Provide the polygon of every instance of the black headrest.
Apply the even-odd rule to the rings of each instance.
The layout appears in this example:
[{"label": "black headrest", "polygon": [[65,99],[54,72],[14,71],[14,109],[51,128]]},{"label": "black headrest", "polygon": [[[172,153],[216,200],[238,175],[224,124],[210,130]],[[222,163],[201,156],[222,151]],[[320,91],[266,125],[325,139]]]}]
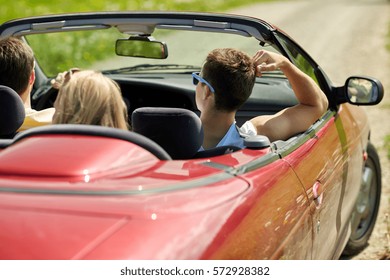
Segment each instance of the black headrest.
[{"label": "black headrest", "polygon": [[132,115],[132,126],[134,131],[143,135],[153,140],[166,150],[173,159],[186,159],[191,158],[194,156],[201,146],[203,141],[203,131],[200,119],[195,113],[187,109],[175,108],[169,108],[143,107],[135,110]]},{"label": "black headrest", "polygon": [[22,125],[25,118],[25,111],[23,102],[19,95],[12,89],[6,86],[0,85],[0,138],[12,137],[20,127]]}]

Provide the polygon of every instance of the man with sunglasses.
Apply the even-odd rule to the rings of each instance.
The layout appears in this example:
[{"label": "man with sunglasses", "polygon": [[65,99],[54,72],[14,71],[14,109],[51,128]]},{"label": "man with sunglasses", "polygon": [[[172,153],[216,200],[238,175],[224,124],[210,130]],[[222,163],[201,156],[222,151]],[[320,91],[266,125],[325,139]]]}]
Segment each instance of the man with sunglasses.
[{"label": "man with sunglasses", "polygon": [[[238,50],[230,48],[213,50],[208,55],[200,73],[193,73],[194,84],[196,84],[196,104],[201,113],[200,117],[204,131],[204,138],[202,149],[208,149],[219,146],[230,145],[244,148],[244,137],[248,135],[266,135],[271,141],[278,140],[284,140],[296,134],[307,130],[316,120],[322,116],[327,109],[328,103],[326,96],[313,80],[301,71],[284,56],[263,50],[258,51],[252,58]],[[249,97],[254,86],[256,76],[261,76],[262,71],[271,71],[281,69],[288,79],[298,100],[299,104],[285,109],[273,115],[264,115],[256,117],[246,122],[242,127],[238,128],[235,123],[235,115],[237,111]]]},{"label": "man with sunglasses", "polygon": [[35,78],[35,74],[34,67],[35,63],[33,51],[28,45],[18,38],[12,37],[8,37],[6,38],[0,39],[0,85],[4,85],[13,89],[21,98],[24,104],[26,115],[24,122],[19,130],[21,131],[32,127],[51,123],[53,115],[55,111],[54,108],[49,108],[44,110],[38,111],[32,109],[31,106],[30,94],[34,84]]}]

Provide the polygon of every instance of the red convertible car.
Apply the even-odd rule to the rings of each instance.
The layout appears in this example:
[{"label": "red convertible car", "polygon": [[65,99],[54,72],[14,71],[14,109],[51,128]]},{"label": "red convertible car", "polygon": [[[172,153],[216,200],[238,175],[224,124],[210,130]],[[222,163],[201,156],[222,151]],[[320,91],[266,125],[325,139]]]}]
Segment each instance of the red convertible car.
[{"label": "red convertible car", "polygon": [[[371,77],[354,76],[347,79],[344,86],[335,86],[312,57],[285,33],[272,24],[256,18],[225,14],[177,12],[101,12],[43,16],[13,20],[0,25],[0,37],[20,36],[33,48],[36,58],[36,78],[31,101],[33,108],[39,110],[53,106],[57,93],[49,81],[58,73],[75,66],[100,70],[119,84],[128,109],[133,131],[88,125],[46,125],[16,133],[24,117],[23,108],[10,88],[1,85],[0,147],[0,259],[282,259],[338,259],[342,255],[354,255],[366,246],[376,220],[381,193],[381,171],[377,153],[370,139],[370,127],[361,105],[376,105],[384,97],[381,82]],[[245,139],[246,148],[224,147],[199,152],[203,133],[194,99],[195,90],[191,74],[199,70],[208,52],[216,47],[235,47],[252,54],[262,48],[283,54],[299,68],[315,80],[326,94],[329,101],[328,111],[307,130],[287,140],[269,141],[267,137],[259,135]],[[250,98],[236,115],[238,125],[257,115],[271,114],[298,103],[286,77],[280,71],[272,71],[258,78]]]}]

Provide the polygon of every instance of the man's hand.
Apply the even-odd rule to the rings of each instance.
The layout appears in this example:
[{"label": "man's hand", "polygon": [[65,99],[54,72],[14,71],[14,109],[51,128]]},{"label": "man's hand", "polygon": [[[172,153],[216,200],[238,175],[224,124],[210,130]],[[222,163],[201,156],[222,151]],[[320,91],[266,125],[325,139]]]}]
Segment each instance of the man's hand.
[{"label": "man's hand", "polygon": [[260,77],[262,74],[262,72],[268,71],[272,71],[283,68],[283,66],[287,64],[288,62],[287,58],[279,54],[262,50],[260,50],[256,52],[257,53],[253,56],[253,60],[256,68],[256,75]]},{"label": "man's hand", "polygon": [[56,78],[51,80],[51,84],[53,88],[58,89],[66,82],[70,79],[73,73],[80,71],[80,69],[78,68],[71,68],[70,70],[62,72],[58,74],[57,74]]}]

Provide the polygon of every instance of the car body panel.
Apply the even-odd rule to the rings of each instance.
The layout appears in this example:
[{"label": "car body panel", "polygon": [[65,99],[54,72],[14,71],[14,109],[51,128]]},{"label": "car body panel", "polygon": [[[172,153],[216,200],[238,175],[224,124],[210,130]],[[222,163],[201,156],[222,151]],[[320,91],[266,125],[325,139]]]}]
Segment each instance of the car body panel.
[{"label": "car body panel", "polygon": [[[244,177],[252,182],[259,183],[251,188],[245,180],[231,176],[213,184],[170,191],[158,191],[149,193],[139,189],[139,194],[125,194],[113,185],[110,194],[100,194],[100,188],[92,186],[88,192],[85,187],[78,186],[84,191],[78,193],[65,190],[66,185],[55,185],[64,192],[49,193],[43,189],[23,189],[11,186],[3,179],[0,184],[10,186],[7,190],[1,189],[2,224],[10,230],[1,234],[3,242],[1,252],[11,258],[33,259],[37,258],[50,259],[102,259],[106,258],[121,259],[148,259],[152,258],[165,259],[220,258],[263,258],[268,254],[279,249],[278,238],[274,237],[272,243],[264,242],[264,237],[276,231],[282,236],[295,227],[302,215],[307,216],[297,230],[301,231],[302,239],[301,244],[310,249],[311,244],[310,223],[307,199],[298,180],[287,164],[280,160],[264,168],[263,173],[253,172]],[[311,258],[299,254],[293,249],[298,245],[294,242],[290,241],[287,247],[289,254],[285,257]],[[237,235],[248,240],[247,246],[236,244],[230,240],[238,240]],[[266,248],[255,250],[256,254],[247,248],[261,245]],[[15,247],[14,242],[22,237],[24,242]],[[285,190],[284,181],[290,182],[291,189]],[[32,250],[30,246],[41,247],[39,252]],[[29,229],[29,235],[24,237],[24,227]],[[291,191],[295,192],[296,200],[291,200]],[[61,244],[71,244],[65,251]],[[269,173],[281,175],[270,178]],[[100,185],[90,181],[87,185]],[[110,181],[101,180],[107,185]],[[248,239],[252,234],[253,242]],[[280,214],[275,219],[275,212]],[[93,189],[99,190],[94,194]]]},{"label": "car body panel", "polygon": [[[234,43],[248,51],[260,48],[271,49],[286,56],[300,69],[314,80],[326,94],[330,105],[327,112],[307,130],[288,139],[275,141],[263,147],[241,149],[234,152],[181,160],[161,159],[146,147],[112,135],[96,135],[85,133],[33,133],[23,138],[0,140],[0,259],[338,259],[345,247],[352,232],[351,221],[360,189],[365,152],[369,143],[370,131],[366,115],[360,107],[347,104],[347,86],[336,88],[309,54],[284,32],[266,21],[248,17],[227,14],[168,12],[99,12],[44,16],[15,20],[0,25],[0,36],[22,36],[34,47],[44,44],[43,38],[80,31],[95,32],[113,30],[122,36],[159,34],[160,40],[165,39],[175,62],[196,60],[216,45],[230,47]],[[159,64],[138,64],[139,60],[124,60],[111,57],[93,65],[120,85],[129,116],[138,107],[180,107],[199,113],[194,101],[195,89],[191,82],[191,72],[200,69],[202,60],[195,65],[168,64],[165,68]],[[257,79],[251,97],[236,114],[238,126],[255,115],[272,114],[298,103],[286,77],[281,72],[270,72]],[[32,95],[32,104],[39,110],[52,106],[57,93],[51,89],[50,77],[37,52],[36,81]],[[372,81],[380,96],[384,92],[379,81]],[[72,57],[71,61],[76,65],[80,60]],[[183,30],[185,35],[176,37]],[[101,64],[109,69],[100,69]],[[102,40],[108,44],[115,42]]]}]

